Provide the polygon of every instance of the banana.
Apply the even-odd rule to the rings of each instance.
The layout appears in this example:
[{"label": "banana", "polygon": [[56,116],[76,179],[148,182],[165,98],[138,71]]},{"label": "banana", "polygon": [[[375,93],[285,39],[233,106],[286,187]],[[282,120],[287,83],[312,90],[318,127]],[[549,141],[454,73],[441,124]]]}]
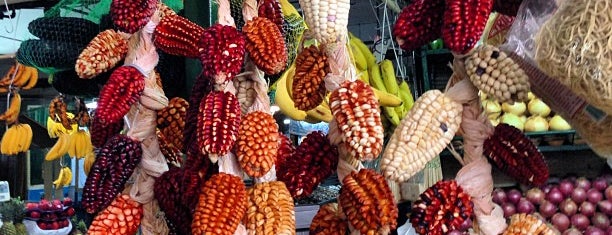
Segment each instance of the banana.
[{"label": "banana", "polygon": [[394,67],[393,62],[387,59],[384,59],[380,64],[380,70],[381,68],[383,82],[387,91],[392,94],[394,95],[398,95],[399,89],[399,88],[395,74],[395,70]]},{"label": "banana", "polygon": [[50,161],[52,161],[60,158],[68,152],[68,150],[69,138],[70,138],[69,134],[60,134],[58,139],[54,146],[49,150],[45,157],[45,160]]},{"label": "banana", "polygon": [[93,152],[93,146],[91,142],[90,136],[88,132],[81,130],[74,134],[76,134],[78,138],[76,144],[76,155],[77,159],[79,159],[83,158],[89,154],[91,152]]},{"label": "banana", "polygon": [[[306,112],[307,116],[307,120],[310,118],[317,120],[318,120],[317,123],[321,121],[326,122],[328,123],[332,121],[333,117],[333,115],[329,107],[327,107],[323,105],[320,105]],[[326,102],[321,103],[325,105]]]},{"label": "banana", "polygon": [[357,37],[356,37],[351,33],[349,31],[350,43],[353,44],[359,48],[362,54],[366,60],[368,67],[373,65],[377,63],[377,60],[373,53],[370,50],[366,44]]},{"label": "banana", "polygon": [[[25,66],[21,64],[18,64],[18,66],[17,73],[12,81],[12,85],[18,87],[22,87],[27,81],[28,77],[25,76],[27,76]],[[10,85],[10,80],[9,83],[8,85]]]},{"label": "banana", "polygon": [[23,85],[22,89],[27,90],[32,88],[37,84],[39,75],[38,76],[38,71],[36,68],[32,67],[26,66],[26,69],[29,70],[30,74],[28,79],[28,83],[24,86]]},{"label": "banana", "polygon": [[0,80],[0,86],[6,86],[10,85],[11,81],[12,79],[13,81],[13,76],[15,73],[17,69],[17,63],[13,65],[12,65],[4,76]]},{"label": "banana", "polygon": [[22,150],[23,152],[28,151],[31,145],[33,137],[33,132],[30,125],[28,124],[20,124],[22,125],[24,130],[22,131],[25,133],[22,133],[26,136],[25,141],[24,143],[23,141]]},{"label": "banana", "polygon": [[372,89],[374,93],[378,100],[380,106],[387,107],[397,107],[402,105],[402,100],[397,96],[391,94],[385,91],[380,90],[373,87],[372,88]]},{"label": "banana", "polygon": [[21,97],[18,93],[14,93],[13,98],[12,96],[10,104],[8,108],[4,113],[0,115],[0,120],[4,120],[8,124],[12,124],[16,122],[18,118],[21,106]]},{"label": "banana", "polygon": [[62,184],[63,186],[67,186],[71,185],[72,181],[73,174],[70,168],[68,167],[64,167],[61,169],[65,169],[64,172],[65,176],[63,178]]},{"label": "banana", "polygon": [[402,81],[399,86],[400,92],[400,98],[402,99],[403,103],[404,110],[407,112],[411,109],[414,104],[414,99],[412,95],[412,93],[408,84],[406,81]]},{"label": "banana", "polygon": [[64,179],[66,175],[65,172],[65,168],[62,168],[59,173],[58,176],[58,178],[52,183],[55,185],[56,189],[59,188],[63,187],[63,185]]},{"label": "banana", "polygon": [[15,125],[12,126],[6,130],[1,140],[0,147],[0,152],[5,155],[13,155],[17,153],[16,148],[17,134]]},{"label": "banana", "polygon": [[95,158],[95,154],[92,150],[92,152],[88,153],[85,158],[83,165],[83,169],[86,175],[89,174],[91,168],[95,161],[96,157]]},{"label": "banana", "polygon": [[275,102],[283,113],[289,117],[294,120],[301,121],[305,120],[307,115],[305,111],[300,110],[296,108],[294,102],[288,92],[287,85],[287,77],[293,77],[295,70],[295,63],[286,70],[278,81],[275,96]]},{"label": "banana", "polygon": [[350,51],[351,56],[352,54],[352,59],[355,63],[357,69],[363,71],[368,69],[368,63],[366,59],[360,49],[356,44],[351,41],[349,41]]},{"label": "banana", "polygon": [[76,149],[78,148],[78,144],[77,144],[79,140],[78,132],[77,132],[69,135],[68,140],[68,146],[67,150],[68,154],[71,158],[77,156],[76,153]]},{"label": "banana", "polygon": [[379,64],[374,64],[373,66],[369,66],[368,69],[369,74],[369,78],[371,86],[382,91],[387,92],[386,88],[382,79],[382,76]]}]

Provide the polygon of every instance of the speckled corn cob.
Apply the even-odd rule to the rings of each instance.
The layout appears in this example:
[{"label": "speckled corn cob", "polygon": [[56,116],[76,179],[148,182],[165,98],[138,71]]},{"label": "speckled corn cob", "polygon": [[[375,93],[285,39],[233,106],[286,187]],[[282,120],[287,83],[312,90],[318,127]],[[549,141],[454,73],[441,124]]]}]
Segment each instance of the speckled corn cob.
[{"label": "speckled corn cob", "polygon": [[112,29],[108,29],[98,34],[81,53],[76,61],[75,70],[79,77],[89,79],[109,70],[116,66],[126,56],[128,49],[127,40],[122,37],[119,33]]},{"label": "speckled corn cob", "polygon": [[241,167],[248,176],[255,177],[259,177],[263,176],[271,169],[274,164],[279,146],[278,139],[278,126],[273,116],[268,113],[256,111],[248,114],[241,120],[236,147],[236,154]]},{"label": "speckled corn cob", "polygon": [[381,169],[386,178],[400,182],[404,182],[425,167],[426,163],[436,157],[450,142],[458,129],[461,122],[461,115],[463,108],[461,104],[454,101],[438,90],[431,90],[424,93],[415,103],[413,107],[396,128],[383,154],[381,165]]},{"label": "speckled corn cob", "polygon": [[198,44],[200,52],[200,60],[202,64],[202,75],[207,78],[214,80],[216,85],[221,85],[233,79],[240,71],[243,65],[246,49],[246,39],[242,32],[233,27],[219,24],[215,24],[205,30]]},{"label": "speckled corn cob", "polygon": [[288,234],[286,235],[296,234],[294,206],[292,198],[284,183],[279,181],[266,182],[256,184],[248,190],[249,199],[244,223],[250,234],[272,235],[281,234]]},{"label": "speckled corn cob", "polygon": [[296,108],[305,111],[310,110],[318,106],[322,102],[326,92],[324,80],[327,73],[327,56],[314,45],[311,45],[299,53],[296,59],[296,69],[292,85],[292,97],[295,103]]},{"label": "speckled corn cob", "polygon": [[210,178],[204,185],[201,192],[198,205],[193,216],[192,229],[192,234],[197,235],[209,234],[222,235],[233,235],[238,225],[246,212],[247,202],[247,194],[245,186],[241,178],[224,173],[220,173]]},{"label": "speckled corn cob", "polygon": [[154,39],[155,46],[165,52],[170,54],[192,58],[198,58],[200,54],[198,43],[204,32],[205,29],[187,19],[178,15],[169,15],[171,16],[164,17],[155,28]]},{"label": "speckled corn cob", "polygon": [[206,96],[204,100],[200,104],[197,125],[197,137],[199,146],[204,154],[208,154],[209,158],[215,163],[220,157],[226,154],[233,146],[236,141],[241,118],[239,104],[237,98],[233,94],[228,92],[214,91]]},{"label": "speckled corn cob", "polygon": [[182,151],[184,151],[183,140],[183,131],[185,127],[185,121],[187,109],[189,109],[189,103],[185,99],[178,97],[173,97],[169,102],[168,106],[157,112],[157,126],[170,143],[171,143],[177,148]]},{"label": "speckled corn cob", "polygon": [[340,193],[339,201],[342,208],[352,226],[363,234],[389,234],[389,232],[397,227],[398,208],[395,204],[392,193],[383,176],[370,169],[362,169],[358,172],[353,172],[344,178],[342,187]]}]

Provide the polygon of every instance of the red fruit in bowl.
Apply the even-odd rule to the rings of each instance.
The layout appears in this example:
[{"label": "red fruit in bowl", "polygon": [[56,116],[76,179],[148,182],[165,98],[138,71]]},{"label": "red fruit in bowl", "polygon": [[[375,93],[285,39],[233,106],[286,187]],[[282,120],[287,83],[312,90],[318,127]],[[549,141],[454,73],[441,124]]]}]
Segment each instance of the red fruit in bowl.
[{"label": "red fruit in bowl", "polygon": [[39,209],[38,208],[38,204],[36,203],[27,203],[26,206],[26,210],[30,211],[35,210]]},{"label": "red fruit in bowl", "polygon": [[72,206],[73,204],[73,202],[71,198],[67,197],[66,196],[63,200],[63,202],[62,202],[64,206]]},{"label": "red fruit in bowl", "polygon": [[71,207],[67,209],[66,208],[65,212],[67,216],[74,216],[75,214],[75,209]]},{"label": "red fruit in bowl", "polygon": [[36,219],[41,217],[41,215],[39,211],[30,211],[32,212],[28,212],[30,213],[29,217],[34,218]]},{"label": "red fruit in bowl", "polygon": [[39,228],[43,230],[47,230],[47,224],[45,222],[39,221],[38,220],[37,224]]},{"label": "red fruit in bowl", "polygon": [[40,201],[39,204],[38,208],[42,210],[51,210],[52,208],[51,203],[48,201],[44,199]]},{"label": "red fruit in bowl", "polygon": [[52,222],[50,227],[52,230],[56,230],[60,229],[60,224],[56,221],[54,222]]}]

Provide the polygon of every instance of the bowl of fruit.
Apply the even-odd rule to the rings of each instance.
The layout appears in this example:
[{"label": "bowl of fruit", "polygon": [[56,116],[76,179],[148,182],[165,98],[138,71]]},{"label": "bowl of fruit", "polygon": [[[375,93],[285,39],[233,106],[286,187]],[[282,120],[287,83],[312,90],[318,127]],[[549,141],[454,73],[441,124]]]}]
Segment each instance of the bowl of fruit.
[{"label": "bowl of fruit", "polygon": [[58,200],[49,201],[44,199],[37,203],[31,202],[26,204],[24,224],[28,230],[28,234],[38,235],[64,235],[69,234],[72,229],[72,225],[70,221],[70,218],[75,215],[75,210],[72,206],[72,200],[69,198],[65,198],[62,201]]}]

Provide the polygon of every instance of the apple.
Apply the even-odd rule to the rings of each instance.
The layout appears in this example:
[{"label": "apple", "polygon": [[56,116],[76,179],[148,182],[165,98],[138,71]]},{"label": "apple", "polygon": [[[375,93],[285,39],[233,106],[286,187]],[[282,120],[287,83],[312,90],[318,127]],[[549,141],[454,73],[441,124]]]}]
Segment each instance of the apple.
[{"label": "apple", "polygon": [[54,222],[52,222],[50,227],[52,230],[56,230],[60,229],[60,224],[56,221]]},{"label": "apple", "polygon": [[66,206],[72,206],[73,204],[73,202],[71,198],[67,197],[66,196],[63,200],[63,205]]},{"label": "apple", "polygon": [[69,226],[69,220],[67,219],[63,219],[65,220],[61,221],[63,229],[64,228]]},{"label": "apple", "polygon": [[45,222],[39,221],[38,220],[37,224],[39,228],[43,230],[47,230],[47,224]]},{"label": "apple", "polygon": [[66,209],[65,212],[67,216],[74,216],[75,214],[75,209],[71,207],[70,207]]},{"label": "apple", "polygon": [[38,204],[36,203],[27,203],[26,206],[26,210],[30,211],[35,210],[39,209],[38,208]]},{"label": "apple", "polygon": [[41,215],[39,211],[33,211],[29,212],[30,214],[30,216],[28,217],[34,218],[36,219],[41,217]]},{"label": "apple", "polygon": [[41,210],[45,210],[47,211],[52,209],[52,206],[50,202],[44,199],[39,202],[39,206],[38,206]]}]

